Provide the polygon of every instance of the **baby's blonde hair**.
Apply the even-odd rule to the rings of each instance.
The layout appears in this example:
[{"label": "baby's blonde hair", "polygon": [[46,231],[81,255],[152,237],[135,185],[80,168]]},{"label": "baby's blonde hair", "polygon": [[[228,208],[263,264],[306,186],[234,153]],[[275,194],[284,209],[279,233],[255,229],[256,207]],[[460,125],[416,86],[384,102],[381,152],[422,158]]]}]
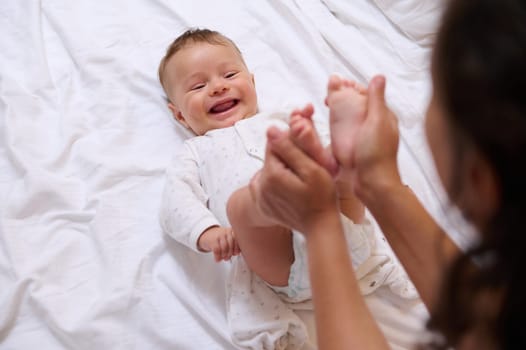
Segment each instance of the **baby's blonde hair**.
[{"label": "baby's blonde hair", "polygon": [[172,42],[168,48],[165,55],[162,59],[159,66],[158,71],[159,80],[164,91],[167,92],[164,80],[163,78],[168,60],[181,50],[190,44],[199,43],[208,43],[214,45],[230,45],[235,49],[240,56],[244,64],[241,52],[235,43],[230,39],[219,32],[207,29],[191,28],[183,33]]}]

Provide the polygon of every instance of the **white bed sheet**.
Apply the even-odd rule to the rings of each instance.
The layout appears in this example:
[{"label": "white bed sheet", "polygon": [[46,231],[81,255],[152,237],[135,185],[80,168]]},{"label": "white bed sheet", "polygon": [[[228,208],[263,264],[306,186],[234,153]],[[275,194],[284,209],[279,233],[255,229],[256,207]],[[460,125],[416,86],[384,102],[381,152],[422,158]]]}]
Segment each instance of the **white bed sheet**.
[{"label": "white bed sheet", "polygon": [[[0,4],[0,206],[0,349],[232,349],[225,318],[224,280],[229,264],[215,264],[210,256],[193,253],[163,235],[157,219],[166,165],[186,135],[170,118],[156,74],[158,64],[168,44],[190,25],[219,30],[237,42],[255,76],[261,110],[315,103],[318,121],[326,120],[327,111],[323,104],[327,77],[333,71],[365,82],[378,72],[388,77],[388,100],[400,117],[403,137],[400,156],[401,169],[405,179],[444,226],[459,227],[446,220],[439,201],[442,197],[422,135],[422,118],[429,95],[428,55],[435,27],[420,23],[386,1],[358,0],[256,0],[206,0],[111,0],[3,0]],[[439,9],[423,9],[432,20],[439,16]],[[420,7],[414,5],[415,17]],[[462,243],[463,235],[454,237]]]}]

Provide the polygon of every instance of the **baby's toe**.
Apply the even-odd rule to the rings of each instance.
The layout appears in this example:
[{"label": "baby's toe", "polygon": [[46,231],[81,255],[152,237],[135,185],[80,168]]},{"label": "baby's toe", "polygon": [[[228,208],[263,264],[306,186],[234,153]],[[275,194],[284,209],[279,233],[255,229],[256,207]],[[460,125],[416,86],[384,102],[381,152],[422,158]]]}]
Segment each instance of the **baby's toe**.
[{"label": "baby's toe", "polygon": [[328,84],[328,92],[329,94],[332,92],[340,90],[342,86],[342,79],[337,75],[333,75],[335,74],[331,75]]},{"label": "baby's toe", "polygon": [[367,88],[361,84],[356,81],[348,79],[344,79],[342,83],[344,87],[353,89],[354,90],[361,94],[366,94],[367,90]]}]

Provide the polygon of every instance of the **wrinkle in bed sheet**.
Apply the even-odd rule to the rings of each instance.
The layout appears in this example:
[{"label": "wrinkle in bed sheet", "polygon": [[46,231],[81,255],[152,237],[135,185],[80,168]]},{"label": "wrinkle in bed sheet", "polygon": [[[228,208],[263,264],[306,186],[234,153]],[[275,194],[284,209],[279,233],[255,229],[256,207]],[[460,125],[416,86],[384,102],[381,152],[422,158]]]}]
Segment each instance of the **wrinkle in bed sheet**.
[{"label": "wrinkle in bed sheet", "polygon": [[[304,0],[219,1],[121,0],[37,0],[32,1],[2,0],[0,7],[0,229],[0,349],[234,349],[227,325],[224,285],[230,264],[216,264],[210,256],[192,252],[164,236],[157,221],[166,165],[188,134],[172,122],[157,77],[157,66],[168,44],[188,26],[208,27],[221,31],[237,42],[255,76],[260,110],[293,108],[312,101],[317,109],[315,119],[323,125],[328,115],[323,102],[328,74],[335,72],[364,81],[379,71],[387,74],[389,82],[388,98],[402,120],[407,141],[400,163],[406,179],[438,219],[444,220],[436,202],[435,179],[419,167],[430,159],[422,145],[421,122],[429,92],[429,78],[426,74],[428,49],[414,34],[433,32],[414,23],[405,29],[408,20],[397,16],[398,7],[380,8],[374,1]],[[375,306],[393,316],[393,308],[379,302]]]}]

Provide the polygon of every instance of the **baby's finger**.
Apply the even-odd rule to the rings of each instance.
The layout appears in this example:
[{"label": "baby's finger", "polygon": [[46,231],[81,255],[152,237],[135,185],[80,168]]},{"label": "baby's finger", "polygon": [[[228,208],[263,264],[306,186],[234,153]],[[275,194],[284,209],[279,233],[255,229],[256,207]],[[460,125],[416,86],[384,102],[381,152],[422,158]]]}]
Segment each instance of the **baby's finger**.
[{"label": "baby's finger", "polygon": [[226,260],[228,253],[229,247],[228,242],[226,237],[223,236],[219,238],[219,241],[221,253],[221,258],[222,260]]},{"label": "baby's finger", "polygon": [[219,245],[215,245],[213,248],[214,259],[217,263],[218,262],[222,260],[222,256],[220,247]]},{"label": "baby's finger", "polygon": [[230,231],[226,238],[227,239],[228,247],[227,253],[228,255],[228,259],[230,259],[234,253],[234,243],[235,245],[234,239]]},{"label": "baby's finger", "polygon": [[236,256],[240,254],[241,252],[241,251],[237,242],[235,240],[234,245],[234,251],[233,255]]},{"label": "baby's finger", "polygon": [[240,249],[238,244],[237,241],[234,231],[232,229],[231,233],[233,241],[233,251],[232,255],[235,256],[239,255],[240,253]]}]

